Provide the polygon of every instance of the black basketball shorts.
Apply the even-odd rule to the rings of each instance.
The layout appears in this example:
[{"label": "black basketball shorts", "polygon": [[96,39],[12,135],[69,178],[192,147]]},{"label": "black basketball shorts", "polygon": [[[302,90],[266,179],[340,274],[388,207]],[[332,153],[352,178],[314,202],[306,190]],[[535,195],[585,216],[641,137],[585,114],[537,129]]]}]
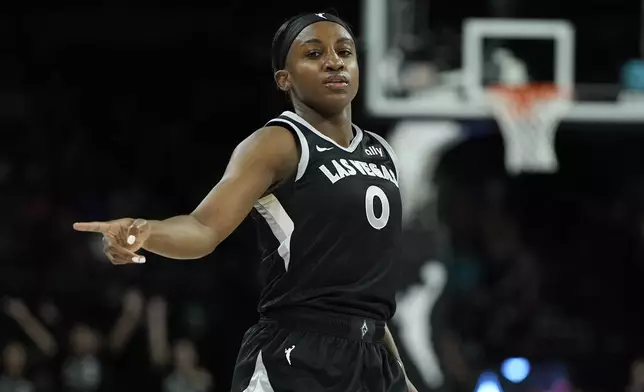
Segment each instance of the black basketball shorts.
[{"label": "black basketball shorts", "polygon": [[297,314],[284,312],[265,316],[245,333],[235,368],[231,391],[238,392],[407,392],[403,371],[393,356],[389,354],[384,344],[384,323],[369,319],[357,318],[319,313]]}]

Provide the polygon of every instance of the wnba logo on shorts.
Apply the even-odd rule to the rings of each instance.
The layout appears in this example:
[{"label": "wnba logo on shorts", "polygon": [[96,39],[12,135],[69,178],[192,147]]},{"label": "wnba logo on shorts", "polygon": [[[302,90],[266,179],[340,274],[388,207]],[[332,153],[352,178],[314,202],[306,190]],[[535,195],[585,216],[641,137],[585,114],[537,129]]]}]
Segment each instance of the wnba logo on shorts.
[{"label": "wnba logo on shorts", "polygon": [[367,320],[363,320],[363,324],[361,328],[362,338],[363,339],[368,331],[368,327],[366,321]]}]

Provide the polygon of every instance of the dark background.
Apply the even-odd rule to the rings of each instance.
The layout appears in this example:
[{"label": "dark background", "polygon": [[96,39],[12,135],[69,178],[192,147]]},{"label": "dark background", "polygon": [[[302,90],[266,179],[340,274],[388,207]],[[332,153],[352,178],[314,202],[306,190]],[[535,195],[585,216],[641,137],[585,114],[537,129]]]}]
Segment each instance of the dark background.
[{"label": "dark background", "polygon": [[[130,216],[154,219],[189,213],[219,179],[234,145],[288,106],[274,86],[270,64],[270,45],[273,33],[285,19],[300,11],[330,9],[328,2],[283,1],[275,4],[232,2],[206,8],[187,5],[160,8],[143,2],[133,5],[113,1],[100,6],[41,8],[25,4],[0,13],[0,210],[0,293],[4,298],[6,317],[0,317],[0,346],[18,340],[29,358],[24,376],[39,390],[89,391],[94,390],[160,390],[173,370],[171,361],[155,360],[152,348],[183,338],[195,343],[203,367],[212,374],[217,392],[227,390],[239,342],[246,328],[256,321],[255,303],[259,287],[255,272],[258,257],[253,225],[246,221],[220,248],[202,261],[170,261],[149,254],[145,265],[112,267],[100,253],[100,238],[71,231],[72,222]],[[409,231],[401,261],[401,289],[418,282],[417,269],[428,257],[439,258],[450,273],[449,283],[432,317],[433,339],[446,379],[445,391],[472,391],[478,374],[510,356],[522,355],[536,361],[565,363],[574,384],[585,391],[621,391],[629,382],[631,365],[642,355],[641,318],[644,197],[642,125],[563,124],[557,143],[562,169],[557,175],[508,177],[502,167],[502,143],[490,122],[463,123],[476,136],[446,152],[434,177],[440,191],[436,203],[419,212]],[[385,136],[397,119],[377,119],[364,112],[360,97],[354,105],[354,123]],[[86,373],[70,377],[72,358],[98,357],[103,370],[101,381],[93,384]],[[332,7],[360,32],[360,11],[358,2],[337,3]],[[88,337],[79,326],[87,325],[100,350],[81,349],[71,343]],[[114,325],[131,330],[131,336],[118,345]],[[435,227],[422,223],[424,214],[436,214],[442,223]],[[159,325],[168,325],[167,338],[151,339],[159,334]],[[16,356],[5,349],[3,367]],[[410,376],[417,376],[416,364],[410,364]]]}]

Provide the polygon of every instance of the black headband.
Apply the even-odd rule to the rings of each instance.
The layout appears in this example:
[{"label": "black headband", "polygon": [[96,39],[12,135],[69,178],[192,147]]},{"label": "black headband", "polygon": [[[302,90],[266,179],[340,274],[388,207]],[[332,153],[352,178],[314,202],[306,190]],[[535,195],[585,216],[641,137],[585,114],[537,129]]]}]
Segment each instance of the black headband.
[{"label": "black headband", "polygon": [[347,30],[353,38],[353,33],[348,24],[338,17],[327,13],[313,13],[303,15],[295,18],[285,23],[279,31],[273,43],[272,64],[274,73],[285,68],[286,60],[291,45],[300,33],[300,32],[313,23],[327,21],[339,24]]}]

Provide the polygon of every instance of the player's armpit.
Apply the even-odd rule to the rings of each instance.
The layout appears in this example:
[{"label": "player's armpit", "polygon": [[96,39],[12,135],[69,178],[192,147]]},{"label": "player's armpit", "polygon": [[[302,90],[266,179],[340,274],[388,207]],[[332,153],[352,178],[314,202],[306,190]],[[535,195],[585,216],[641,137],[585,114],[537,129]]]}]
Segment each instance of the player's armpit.
[{"label": "player's armpit", "polygon": [[257,200],[263,196],[272,185],[293,174],[297,168],[299,157],[298,147],[292,134],[286,129],[279,127],[266,127],[255,132],[236,147],[232,155],[222,179],[210,192],[191,215],[202,224],[212,230],[218,244],[231,234],[249,213]]}]

